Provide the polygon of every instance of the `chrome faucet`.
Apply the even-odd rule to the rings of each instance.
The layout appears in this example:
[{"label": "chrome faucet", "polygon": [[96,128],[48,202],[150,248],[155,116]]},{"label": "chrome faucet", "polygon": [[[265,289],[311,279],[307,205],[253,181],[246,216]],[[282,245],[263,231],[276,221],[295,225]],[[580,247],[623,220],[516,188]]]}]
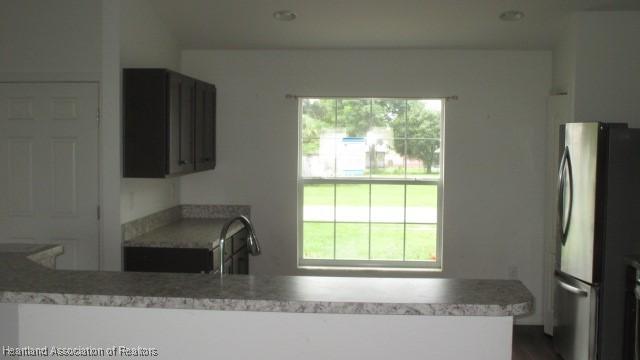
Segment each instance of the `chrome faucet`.
[{"label": "chrome faucet", "polygon": [[221,231],[219,239],[220,253],[220,275],[222,276],[224,273],[225,251],[224,252],[225,240],[229,229],[232,224],[236,221],[240,221],[248,232],[247,245],[249,254],[253,256],[260,255],[261,251],[259,243],[256,237],[255,232],[253,226],[248,218],[242,215],[240,215],[228,221],[223,227]]}]

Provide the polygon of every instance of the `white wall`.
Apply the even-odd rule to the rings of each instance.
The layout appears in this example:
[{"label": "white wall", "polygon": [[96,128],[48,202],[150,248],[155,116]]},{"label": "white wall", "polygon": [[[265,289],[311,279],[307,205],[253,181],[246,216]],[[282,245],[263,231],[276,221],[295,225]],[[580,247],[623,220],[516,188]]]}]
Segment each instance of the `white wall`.
[{"label": "white wall", "polygon": [[640,66],[640,12],[584,12],[575,15],[576,28],[575,67],[575,120],[582,121],[631,122],[635,127],[640,126]]},{"label": "white wall", "polygon": [[178,70],[180,61],[180,51],[177,40],[169,27],[158,16],[155,9],[149,0],[127,0],[121,2],[120,9],[121,16],[120,21],[120,27],[121,63],[122,67],[163,67]]},{"label": "white wall", "polygon": [[[152,67],[167,68],[175,70],[179,70],[180,54],[177,41],[170,29],[160,19],[148,0],[127,0],[120,3],[120,60],[122,68],[133,67]],[[120,198],[121,222],[124,223],[179,204],[179,178],[172,179],[122,179]]]},{"label": "white wall", "polygon": [[3,0],[0,13],[0,73],[98,73],[101,69],[101,21],[101,1],[91,0]]},{"label": "white wall", "polygon": [[101,207],[102,211],[101,222],[102,231],[101,246],[101,270],[121,270],[122,248],[121,243],[122,233],[120,223],[120,203],[118,195],[120,191],[121,167],[121,117],[120,104],[121,100],[120,79],[120,28],[119,24],[120,16],[119,9],[120,1],[112,0],[102,0],[102,54],[101,95],[102,99],[101,110],[101,131],[100,135],[101,159],[101,189],[102,197]]},{"label": "white wall", "polygon": [[640,102],[636,99],[640,93],[640,22],[640,12],[579,12],[572,15],[562,36],[554,48],[553,57],[553,88],[558,92],[568,92],[571,106],[569,118],[573,121],[629,122],[634,126],[640,126]]},{"label": "white wall", "polygon": [[575,34],[576,29],[574,16],[569,16],[562,32],[559,36],[553,49],[552,58],[552,92],[557,94],[562,93],[572,94],[574,90],[575,70],[576,55],[575,52],[576,43]]},{"label": "white wall", "polygon": [[118,15],[111,10],[118,8],[118,1],[112,0],[4,0],[1,5],[0,18],[0,81],[94,81],[100,83],[101,97],[101,129],[100,133],[101,149],[100,159],[101,181],[102,234],[101,241],[101,267],[107,269],[119,269],[121,248],[120,204],[112,201],[120,192],[120,157],[119,64],[119,38],[112,36],[117,33]]},{"label": "white wall", "polygon": [[[447,103],[444,208],[444,271],[440,273],[374,273],[381,276],[420,276],[482,278],[507,278],[509,266],[517,266],[519,277],[539,300],[542,292],[543,224],[546,100],[551,83],[551,57],[549,52],[391,50],[369,51],[183,51],[182,71],[216,84],[218,91],[218,128],[217,166],[214,171],[184,176],[181,181],[181,201],[185,203],[245,203],[252,206],[252,214],[263,249],[263,255],[252,259],[253,272],[276,274],[329,274],[350,275],[354,273],[298,270],[296,266],[296,219],[297,103],[284,97],[287,93],[311,95],[404,96],[435,96],[458,95],[460,100]],[[524,322],[541,323],[540,311]]]},{"label": "white wall", "polygon": [[[201,359],[224,358],[279,360],[370,359],[370,360],[395,358],[410,359],[425,357],[442,360],[452,360],[472,358],[478,360],[511,360],[513,322],[511,317],[467,316],[438,316],[288,313],[129,308],[117,307],[22,304],[0,304],[0,316],[7,305],[18,314],[19,326],[13,322],[6,325],[7,329],[19,333],[20,346],[97,347],[104,348],[118,346],[156,348],[158,353],[157,359]],[[110,359],[114,357],[104,356],[95,359]]]},{"label": "white wall", "polygon": [[[17,346],[20,344],[19,339],[19,304],[0,304],[0,324],[3,324],[0,327],[0,351],[2,346]],[[1,350],[0,352],[0,359],[10,359],[10,356],[5,356]]]}]

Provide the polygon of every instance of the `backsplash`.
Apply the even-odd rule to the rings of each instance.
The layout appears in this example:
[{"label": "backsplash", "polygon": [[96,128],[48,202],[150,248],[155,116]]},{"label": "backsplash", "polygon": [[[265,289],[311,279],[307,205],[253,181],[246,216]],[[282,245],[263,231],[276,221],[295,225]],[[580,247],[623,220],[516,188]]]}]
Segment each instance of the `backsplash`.
[{"label": "backsplash", "polygon": [[250,218],[250,206],[246,205],[178,205],[129,222],[122,224],[123,241],[127,241],[165,225],[183,218],[231,218],[240,215],[244,215]]},{"label": "backsplash", "polygon": [[181,206],[178,205],[143,217],[126,223],[122,225],[123,237],[123,241],[126,241],[151,231],[157,228],[168,224],[181,218],[182,217]]},{"label": "backsplash", "polygon": [[183,218],[230,218],[241,215],[250,217],[250,206],[246,205],[181,205]]}]

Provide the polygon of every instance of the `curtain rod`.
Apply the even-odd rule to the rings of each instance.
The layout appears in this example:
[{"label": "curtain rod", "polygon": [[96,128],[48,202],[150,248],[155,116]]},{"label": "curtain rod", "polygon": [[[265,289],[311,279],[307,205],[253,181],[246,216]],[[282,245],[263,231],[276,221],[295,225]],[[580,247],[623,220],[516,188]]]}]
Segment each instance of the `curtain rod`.
[{"label": "curtain rod", "polygon": [[447,96],[425,97],[418,97],[396,96],[324,96],[287,94],[286,93],[285,98],[289,99],[310,98],[365,98],[388,99],[443,99],[447,101],[452,100],[457,100],[460,98],[456,95]]}]

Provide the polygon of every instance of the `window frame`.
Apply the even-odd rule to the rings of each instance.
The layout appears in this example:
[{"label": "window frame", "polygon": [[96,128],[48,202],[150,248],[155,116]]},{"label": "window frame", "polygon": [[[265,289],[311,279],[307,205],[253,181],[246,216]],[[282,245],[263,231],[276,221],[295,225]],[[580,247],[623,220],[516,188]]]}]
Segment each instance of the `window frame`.
[{"label": "window frame", "polygon": [[[447,98],[431,97],[360,97],[354,96],[350,97],[340,96],[333,97],[329,96],[299,96],[297,100],[297,121],[298,127],[297,138],[297,179],[296,183],[297,191],[297,268],[312,268],[336,270],[376,270],[443,271],[443,214],[445,149],[445,114]],[[439,169],[440,173],[438,180],[390,178],[386,179],[364,178],[343,178],[302,177],[303,161],[303,129],[302,104],[305,99],[322,99],[380,99],[403,100],[441,100]],[[304,259],[303,245],[304,241],[303,236],[304,186],[311,184],[382,184],[405,185],[405,210],[406,208],[406,185],[437,185],[437,208],[436,241],[436,261],[400,260],[353,260],[331,259]],[[414,223],[407,223],[405,218],[404,226]],[[333,224],[341,223],[334,219]]]}]

